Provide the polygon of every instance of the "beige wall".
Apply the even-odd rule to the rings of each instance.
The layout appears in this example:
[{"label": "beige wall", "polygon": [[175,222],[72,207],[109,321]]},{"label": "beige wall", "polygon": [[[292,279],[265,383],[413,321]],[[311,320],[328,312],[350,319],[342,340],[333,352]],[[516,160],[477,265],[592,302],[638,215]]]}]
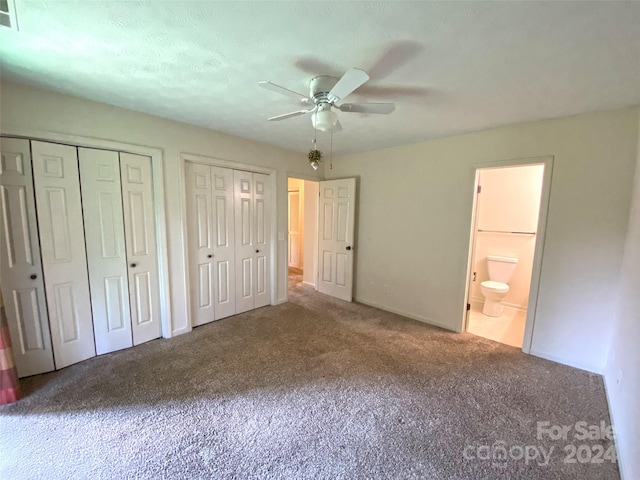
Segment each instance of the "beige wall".
[{"label": "beige wall", "polygon": [[605,381],[612,419],[616,430],[616,445],[619,455],[619,461],[624,480],[640,479],[640,417],[638,413],[640,404],[640,350],[637,343],[640,338],[640,172],[640,129],[638,135],[637,157],[632,204],[629,218],[616,314],[613,320],[614,335],[611,344],[607,366],[605,370]]},{"label": "beige wall", "polygon": [[[358,232],[356,250],[357,278],[354,295],[359,300],[457,331],[462,324],[473,193],[474,171],[471,164],[528,157],[555,156],[539,295],[531,350],[534,354],[593,371],[602,372],[612,332],[611,321],[619,279],[629,208],[638,129],[638,108],[632,108],[519,125],[348,156],[334,160],[333,170],[324,169],[329,178],[359,177]],[[379,287],[386,283],[391,288],[387,295]],[[375,281],[375,287],[369,287],[369,280]]]},{"label": "beige wall", "polygon": [[290,151],[210,130],[99,103],[11,83],[4,82],[0,86],[0,133],[20,129],[43,132],[42,139],[49,132],[97,138],[162,149],[165,174],[164,180],[166,207],[172,321],[173,333],[182,333],[191,329],[187,322],[183,221],[183,201],[180,191],[180,153],[188,153],[277,169],[277,192],[275,198],[278,212],[277,225],[277,301],[283,301],[286,297],[287,279],[287,173],[298,173],[311,177],[315,174],[308,166],[306,155]]},{"label": "beige wall", "polygon": [[[477,213],[472,271],[477,272],[476,281],[471,284],[471,298],[482,303],[485,299],[480,290],[480,283],[489,279],[486,256],[495,255],[517,258],[518,262],[512,278],[509,282],[509,291],[503,301],[504,305],[523,310],[527,309],[532,272],[541,194],[544,165],[481,169],[478,174],[478,184],[483,188],[478,197],[476,209]],[[528,232],[526,234],[512,232]]]}]

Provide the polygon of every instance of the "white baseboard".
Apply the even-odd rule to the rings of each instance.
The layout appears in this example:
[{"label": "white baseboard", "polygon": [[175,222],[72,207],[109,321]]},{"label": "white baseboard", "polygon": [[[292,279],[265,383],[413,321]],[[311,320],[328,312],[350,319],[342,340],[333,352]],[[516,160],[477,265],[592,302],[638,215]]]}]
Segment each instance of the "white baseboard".
[{"label": "white baseboard", "polygon": [[374,302],[356,297],[354,300],[359,303],[385,311],[396,314],[415,320],[441,328],[459,333],[457,329],[453,328],[449,325],[421,316],[417,315],[411,313],[388,307],[384,305],[378,304]]},{"label": "white baseboard", "polygon": [[[609,392],[618,387],[618,385],[615,385],[615,380],[609,380],[609,377],[606,373],[606,367],[603,376],[603,380],[605,391],[611,422],[615,431],[616,419],[614,415],[614,410],[612,407],[611,396]],[[617,462],[620,473],[621,480],[631,478],[624,474],[626,470],[625,465],[625,460],[623,456],[621,456],[621,451],[619,448],[620,444],[617,440],[617,430],[616,433],[616,440],[614,443],[616,451]]]},{"label": "white baseboard", "polygon": [[602,375],[603,373],[602,367],[596,367],[595,365],[582,363],[583,362],[575,362],[571,361],[566,358],[556,356],[541,352],[532,348],[529,353],[534,356],[535,356],[558,363],[579,369],[584,370],[588,372],[597,374]]},{"label": "white baseboard", "polygon": [[303,280],[302,282],[303,284],[313,287],[316,291],[317,289],[317,287],[315,283],[309,282]]}]

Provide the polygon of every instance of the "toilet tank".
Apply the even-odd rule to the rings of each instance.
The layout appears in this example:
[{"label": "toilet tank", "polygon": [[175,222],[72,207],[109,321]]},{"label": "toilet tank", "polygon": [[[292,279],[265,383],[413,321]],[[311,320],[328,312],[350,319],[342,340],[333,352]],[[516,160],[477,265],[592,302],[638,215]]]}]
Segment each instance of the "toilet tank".
[{"label": "toilet tank", "polygon": [[515,270],[518,260],[517,258],[496,256],[487,256],[487,262],[489,277],[490,280],[508,284]]}]

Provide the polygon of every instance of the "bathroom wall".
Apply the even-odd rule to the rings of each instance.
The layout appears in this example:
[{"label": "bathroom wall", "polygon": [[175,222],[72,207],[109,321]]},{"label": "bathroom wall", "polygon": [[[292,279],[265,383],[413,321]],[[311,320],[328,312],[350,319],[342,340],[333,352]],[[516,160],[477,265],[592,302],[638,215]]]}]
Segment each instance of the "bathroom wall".
[{"label": "bathroom wall", "polygon": [[487,255],[494,255],[518,258],[518,263],[510,283],[510,290],[503,301],[504,305],[523,310],[527,308],[536,237],[528,232],[536,232],[537,226],[544,167],[540,165],[518,167],[483,169],[479,170],[479,184],[482,188],[477,200],[477,218],[475,234],[475,246],[473,260],[473,271],[477,273],[475,282],[472,282],[472,300],[484,302],[480,289],[480,283],[489,279],[486,259]]}]

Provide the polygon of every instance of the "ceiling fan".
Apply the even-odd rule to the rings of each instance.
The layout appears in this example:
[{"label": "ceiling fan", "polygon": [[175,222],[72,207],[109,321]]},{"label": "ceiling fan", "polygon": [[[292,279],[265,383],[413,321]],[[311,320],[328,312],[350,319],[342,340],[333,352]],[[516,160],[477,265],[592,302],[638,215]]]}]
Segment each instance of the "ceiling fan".
[{"label": "ceiling fan", "polygon": [[342,130],[334,107],[342,112],[377,114],[389,114],[395,110],[395,103],[343,103],[336,105],[369,80],[369,75],[363,70],[351,67],[340,79],[327,75],[314,76],[309,83],[309,97],[268,81],[260,81],[259,85],[263,88],[281,93],[298,99],[302,104],[311,107],[307,109],[295,111],[269,118],[268,121],[278,121],[310,113],[314,128],[324,132]]}]

